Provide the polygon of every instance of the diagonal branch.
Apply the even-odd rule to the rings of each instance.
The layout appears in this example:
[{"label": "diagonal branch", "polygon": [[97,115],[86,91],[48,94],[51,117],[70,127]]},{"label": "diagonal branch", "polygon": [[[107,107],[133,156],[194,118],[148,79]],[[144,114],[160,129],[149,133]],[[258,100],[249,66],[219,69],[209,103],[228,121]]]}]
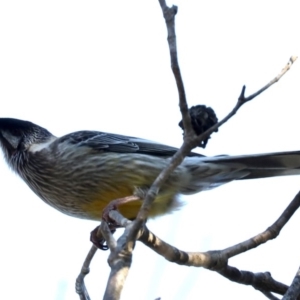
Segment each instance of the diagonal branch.
[{"label": "diagonal branch", "polygon": [[258,90],[258,91],[247,97],[245,97],[246,86],[244,85],[242,89],[241,93],[235,106],[232,110],[226,117],[216,124],[214,125],[205,132],[197,137],[197,139],[198,143],[199,143],[209,137],[214,131],[225,123],[232,117],[236,114],[239,109],[246,103],[252,100],[263,92],[269,88],[275,83],[279,81],[283,75],[285,75],[287,71],[291,68],[292,64],[297,60],[297,56],[291,56],[288,63],[286,65],[277,76],[262,88]]},{"label": "diagonal branch", "polygon": [[286,224],[299,207],[300,205],[300,191],[297,194],[288,206],[277,220],[268,228],[263,232],[255,236],[250,239],[236,245],[223,250],[223,253],[229,258],[254,248],[268,241],[277,237],[282,229]]},{"label": "diagonal branch", "polygon": [[228,265],[228,259],[232,257],[248,251],[278,236],[281,230],[300,206],[300,191],[294,198],[278,219],[265,231],[248,240],[223,250],[203,252],[186,252],[178,249],[161,240],[148,230],[145,225],[140,232],[139,240],[169,261],[182,265],[199,267],[203,267],[217,272],[232,281],[242,284],[251,285],[256,289],[260,290],[264,294],[270,299],[278,299],[270,293],[274,292],[281,295],[286,294],[284,299],[300,299],[300,273],[299,269],[290,288],[288,286],[274,280],[269,272],[261,273],[254,273],[247,271],[242,271]]},{"label": "diagonal branch", "polygon": [[189,266],[204,267],[210,269],[221,269],[227,265],[227,260],[232,257],[248,251],[278,236],[281,230],[300,206],[300,191],[297,194],[288,206],[277,220],[265,231],[243,242],[219,251],[197,252],[185,252],[171,246],[160,239],[148,230],[145,225],[138,239],[144,243],[159,254],[164,256],[168,260],[179,264],[183,264]]},{"label": "diagonal branch", "polygon": [[250,101],[273,85],[274,83],[278,82],[287,71],[291,68],[292,64],[296,61],[298,57],[296,56],[291,56],[288,63],[286,65],[276,77],[263,87],[255,93],[251,95],[246,98],[244,98],[244,94],[242,92],[241,97],[245,99],[247,100],[245,101]]}]

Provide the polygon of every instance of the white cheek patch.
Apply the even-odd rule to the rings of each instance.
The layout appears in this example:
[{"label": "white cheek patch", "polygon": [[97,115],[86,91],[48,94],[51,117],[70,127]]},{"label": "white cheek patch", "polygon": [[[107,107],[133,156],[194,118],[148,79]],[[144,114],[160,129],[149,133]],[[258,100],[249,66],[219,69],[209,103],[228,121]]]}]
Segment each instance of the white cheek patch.
[{"label": "white cheek patch", "polygon": [[17,137],[8,133],[7,131],[2,131],[2,134],[3,136],[14,149],[17,149],[18,146],[20,141],[20,137]]},{"label": "white cheek patch", "polygon": [[56,137],[51,137],[47,142],[32,144],[28,149],[28,151],[33,153],[36,152],[40,151],[48,147],[51,143],[57,139]]}]

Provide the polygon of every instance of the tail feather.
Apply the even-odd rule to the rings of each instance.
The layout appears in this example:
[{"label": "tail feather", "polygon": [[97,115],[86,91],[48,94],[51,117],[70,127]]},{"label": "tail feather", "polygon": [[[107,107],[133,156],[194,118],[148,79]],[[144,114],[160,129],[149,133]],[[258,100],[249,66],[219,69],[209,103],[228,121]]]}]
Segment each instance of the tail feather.
[{"label": "tail feather", "polygon": [[230,156],[206,157],[202,159],[203,162],[208,163],[213,163],[220,164],[226,166],[232,166],[233,164],[244,165],[243,170],[246,171],[247,175],[235,179],[250,179],[270,177],[279,176],[296,175],[300,175],[300,151],[293,151],[289,152],[283,152],[264,154],[249,155],[239,156]]},{"label": "tail feather", "polygon": [[234,180],[253,179],[278,176],[295,175],[300,175],[300,151],[295,151],[293,152],[287,152],[263,154],[236,156],[196,157],[187,157],[184,161],[183,165],[187,171],[186,175],[188,179],[180,188],[180,193],[185,194],[193,194],[205,190],[209,190]]},{"label": "tail feather", "polygon": [[191,194],[206,190],[212,189],[229,182],[249,175],[249,171],[244,168],[246,167],[242,164],[234,162],[226,163],[219,163],[216,161],[212,162],[208,162],[201,157],[187,157],[184,161],[183,166],[186,168],[189,180],[185,181],[182,181],[186,183],[180,187],[180,193],[185,194]]}]

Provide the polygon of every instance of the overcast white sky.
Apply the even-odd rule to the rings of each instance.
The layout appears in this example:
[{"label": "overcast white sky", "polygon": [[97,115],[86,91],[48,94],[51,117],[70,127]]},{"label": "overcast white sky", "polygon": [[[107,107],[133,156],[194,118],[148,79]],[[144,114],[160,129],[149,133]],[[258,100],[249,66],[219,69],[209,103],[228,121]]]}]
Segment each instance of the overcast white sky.
[{"label": "overcast white sky", "polygon": [[[58,136],[77,130],[87,129],[119,133],[151,139],[179,147],[183,136],[177,124],[180,119],[176,86],[170,67],[165,25],[158,1],[101,1],[55,1],[16,1],[0,1],[0,81],[1,117],[12,117],[29,120],[42,126]],[[177,1],[179,8],[176,24],[179,59],[190,105],[205,104],[214,108],[220,119],[234,106],[243,84],[247,85],[246,94],[253,93],[278,74],[291,55],[300,55],[298,1],[201,1]],[[0,217],[1,248],[0,252],[1,278],[1,295],[3,299],[61,300],[78,299],[74,289],[74,282],[90,245],[89,232],[98,224],[64,216],[39,200],[20,179],[15,176],[1,160],[0,170],[1,186]],[[275,220],[300,188],[300,177],[290,177],[231,183],[212,191],[185,198],[187,204],[182,211],[149,222],[149,227],[160,237],[184,250],[201,251],[225,248],[261,232]],[[245,107],[213,136],[206,149],[200,152],[206,155],[257,153],[300,149],[299,129],[300,73],[299,60],[281,81]],[[266,299],[251,287],[240,286],[206,270],[173,265],[138,243],[122,299],[153,299],[160,296],[164,300],[232,298],[231,299]],[[256,272],[270,271],[276,280],[290,283],[300,264],[300,245],[299,240],[300,216],[298,211],[276,240],[230,261],[230,265]],[[109,272],[106,262],[108,252],[98,252],[92,264],[87,284],[92,299],[101,299]]]}]

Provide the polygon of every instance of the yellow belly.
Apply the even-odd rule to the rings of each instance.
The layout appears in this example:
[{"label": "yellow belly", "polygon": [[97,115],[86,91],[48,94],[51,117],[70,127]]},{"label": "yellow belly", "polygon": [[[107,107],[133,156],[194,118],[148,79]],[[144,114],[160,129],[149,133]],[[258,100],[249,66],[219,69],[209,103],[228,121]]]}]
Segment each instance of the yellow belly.
[{"label": "yellow belly", "polygon": [[[81,208],[86,214],[88,214],[90,219],[97,220],[101,220],[102,214],[103,209],[108,205],[110,201],[117,199],[122,198],[133,195],[134,191],[127,187],[119,187],[117,191],[101,191],[101,194],[96,196],[88,203],[84,203]],[[174,210],[180,206],[180,204],[177,200],[175,196],[177,192],[168,190],[167,192],[163,192],[158,195],[153,204],[149,213],[149,217],[154,217],[165,214]],[[122,204],[118,207],[118,211],[125,217],[132,220],[136,217],[140,208],[142,204],[142,200],[138,200]]]}]

